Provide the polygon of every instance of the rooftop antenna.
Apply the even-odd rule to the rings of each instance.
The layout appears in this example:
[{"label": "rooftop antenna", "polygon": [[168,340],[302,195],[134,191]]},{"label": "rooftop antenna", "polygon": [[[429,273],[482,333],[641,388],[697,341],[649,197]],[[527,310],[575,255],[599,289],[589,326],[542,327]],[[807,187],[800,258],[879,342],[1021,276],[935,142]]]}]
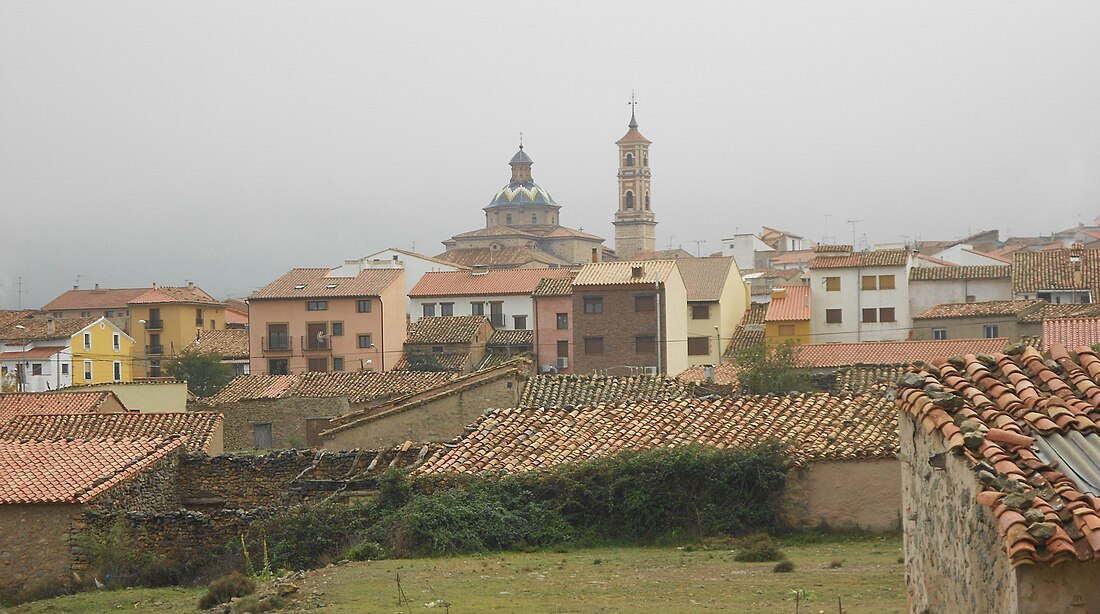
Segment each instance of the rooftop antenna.
[{"label": "rooftop antenna", "polygon": [[22,291],[22,281],[23,277],[19,276],[17,280],[17,309],[20,310],[22,309],[21,301]]},{"label": "rooftop antenna", "polygon": [[701,245],[707,241],[705,240],[690,240],[688,241],[696,244],[696,256],[699,257],[701,256]]},{"label": "rooftop antenna", "polygon": [[857,239],[857,235],[856,224],[865,220],[861,219],[853,219],[846,221],[852,225],[852,245],[854,250],[856,245]]}]

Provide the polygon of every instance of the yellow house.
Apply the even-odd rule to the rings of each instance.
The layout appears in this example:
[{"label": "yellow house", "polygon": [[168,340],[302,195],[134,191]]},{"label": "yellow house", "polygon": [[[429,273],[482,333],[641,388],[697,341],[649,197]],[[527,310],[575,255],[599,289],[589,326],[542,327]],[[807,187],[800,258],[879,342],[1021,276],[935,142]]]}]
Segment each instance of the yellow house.
[{"label": "yellow house", "polygon": [[808,344],[811,340],[811,323],[810,288],[806,285],[773,288],[771,300],[764,317],[765,329],[765,343],[769,345],[778,345],[788,341],[798,344]]},{"label": "yellow house", "polygon": [[720,364],[724,345],[729,341],[749,306],[750,292],[733,257],[708,257],[704,258],[685,258],[676,260],[687,294],[687,336],[686,341],[688,365]]},{"label": "yellow house", "polygon": [[72,377],[72,384],[76,386],[115,382],[133,382],[134,339],[106,317],[100,317],[69,337],[71,351]]},{"label": "yellow house", "polygon": [[155,285],[150,289],[129,301],[130,328],[137,340],[137,350],[135,354],[139,375],[154,377],[162,375],[162,362],[177,357],[203,330],[224,330],[226,326],[225,303],[218,301],[196,286],[190,284],[185,287],[159,287]]}]

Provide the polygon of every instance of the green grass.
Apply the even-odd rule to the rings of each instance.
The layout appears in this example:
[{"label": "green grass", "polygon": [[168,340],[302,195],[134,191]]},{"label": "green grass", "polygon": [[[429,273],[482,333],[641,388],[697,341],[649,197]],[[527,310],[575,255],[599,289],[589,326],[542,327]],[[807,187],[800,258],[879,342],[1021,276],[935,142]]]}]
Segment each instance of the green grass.
[{"label": "green grass", "polygon": [[[287,610],[324,603],[324,613],[376,613],[446,611],[441,607],[426,609],[425,604],[439,600],[449,602],[451,613],[486,612],[558,613],[563,612],[688,612],[701,611],[794,613],[794,591],[802,591],[801,613],[837,612],[837,597],[842,598],[845,612],[903,613],[905,596],[900,536],[810,535],[779,539],[782,550],[795,567],[792,573],[773,573],[774,563],[735,563],[732,544],[719,540],[676,546],[587,548],[564,552],[508,553],[456,557],[374,561],[331,566],[309,573]],[[138,589],[94,593],[41,601],[9,609],[10,614],[57,612],[89,613],[121,610],[131,612],[194,612],[202,588],[186,589]],[[411,606],[398,604],[397,576]],[[829,568],[836,561],[844,561],[841,567]]]}]

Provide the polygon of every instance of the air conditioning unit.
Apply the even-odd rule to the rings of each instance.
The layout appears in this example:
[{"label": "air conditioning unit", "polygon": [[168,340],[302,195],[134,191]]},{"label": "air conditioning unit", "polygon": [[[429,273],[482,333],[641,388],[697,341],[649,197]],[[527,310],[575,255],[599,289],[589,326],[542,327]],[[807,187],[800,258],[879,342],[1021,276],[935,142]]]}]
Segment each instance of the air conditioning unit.
[{"label": "air conditioning unit", "polygon": [[567,357],[558,357],[556,360],[556,365],[558,369],[567,369],[569,365],[569,361]]},{"label": "air conditioning unit", "polygon": [[644,375],[658,375],[658,370],[656,366],[645,366],[644,369]]}]

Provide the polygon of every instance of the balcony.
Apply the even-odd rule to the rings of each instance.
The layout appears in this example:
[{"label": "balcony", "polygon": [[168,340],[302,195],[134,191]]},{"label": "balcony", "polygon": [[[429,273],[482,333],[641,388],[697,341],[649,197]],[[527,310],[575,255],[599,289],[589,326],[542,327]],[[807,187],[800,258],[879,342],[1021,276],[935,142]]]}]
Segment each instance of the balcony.
[{"label": "balcony", "polygon": [[159,319],[148,319],[145,324],[145,328],[148,330],[159,330],[163,329],[163,320]]},{"label": "balcony", "polygon": [[163,355],[164,351],[163,345],[147,345],[145,353],[147,355]]},{"label": "balcony", "polygon": [[322,338],[318,338],[315,336],[304,336],[301,341],[303,350],[306,351],[331,351],[331,340],[326,336]]},{"label": "balcony", "polygon": [[289,336],[283,335],[279,335],[271,337],[261,337],[261,343],[262,349],[264,353],[287,353],[292,352],[292,340]]},{"label": "balcony", "polygon": [[204,318],[196,318],[195,323],[198,326],[203,326],[204,324]]}]

